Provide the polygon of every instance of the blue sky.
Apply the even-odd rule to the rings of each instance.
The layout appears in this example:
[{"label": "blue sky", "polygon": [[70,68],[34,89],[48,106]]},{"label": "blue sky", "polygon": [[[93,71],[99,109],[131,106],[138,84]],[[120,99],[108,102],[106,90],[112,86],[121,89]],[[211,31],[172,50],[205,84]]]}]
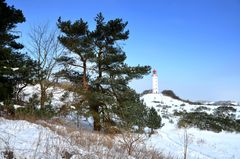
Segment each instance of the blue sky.
[{"label": "blue sky", "polygon": [[[130,31],[130,39],[124,42],[124,49],[128,57],[127,62],[131,65],[149,65],[158,70],[160,91],[167,89],[171,89],[179,96],[186,99],[195,100],[235,100],[240,101],[240,0],[84,0],[36,0],[32,1],[22,0],[7,0],[8,4],[13,5],[17,8],[22,10],[26,18],[26,23],[19,25],[18,29],[22,31],[22,42],[27,43],[27,36],[31,25],[48,22],[54,26],[59,16],[64,20],[75,20],[82,18],[89,23],[90,27],[94,28],[94,23],[93,19],[97,13],[102,12],[107,20],[117,18],[121,18],[129,23],[127,27]],[[151,88],[151,75],[144,77],[144,79],[132,82],[131,86],[139,92]]]}]

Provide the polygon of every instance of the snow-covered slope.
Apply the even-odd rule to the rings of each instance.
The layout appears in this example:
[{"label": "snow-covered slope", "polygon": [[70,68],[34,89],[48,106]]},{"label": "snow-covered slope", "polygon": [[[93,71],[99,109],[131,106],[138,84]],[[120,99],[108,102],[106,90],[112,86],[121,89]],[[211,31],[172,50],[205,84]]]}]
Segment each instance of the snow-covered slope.
[{"label": "snow-covered slope", "polygon": [[[189,138],[188,149],[188,159],[240,159],[239,149],[240,150],[239,140],[240,142],[240,134],[223,132],[219,133],[215,133],[210,131],[201,131],[195,128],[186,129],[187,134]],[[164,152],[166,154],[170,154],[177,158],[183,158],[184,150],[184,129],[179,129],[172,127],[167,126],[161,129],[157,130],[157,134],[154,134],[147,142],[148,145],[154,147],[154,148]]]},{"label": "snow-covered slope", "polygon": [[45,121],[39,121],[36,124],[21,120],[8,120],[0,117],[0,159],[5,159],[4,153],[8,152],[13,153],[13,157],[17,159],[60,159],[64,158],[71,159],[116,159],[120,158],[129,159],[136,159],[139,157],[134,157],[129,155],[123,145],[116,142],[110,135],[106,135],[99,133],[81,129],[76,129],[72,127],[55,124],[50,123]]},{"label": "snow-covered slope", "polygon": [[[61,88],[57,87],[50,87],[47,89],[47,93],[50,94],[52,94],[51,103],[51,105],[55,108],[59,108],[65,104],[67,103],[65,102],[70,102],[70,103],[74,101],[74,96],[72,92],[67,92],[69,93],[67,99],[68,100],[62,101],[61,99],[63,96],[67,91]],[[33,85],[35,86],[30,85],[26,87],[23,90],[21,95],[23,99],[21,100],[26,101],[27,101],[35,94],[37,94],[39,98],[40,92],[40,85]]]},{"label": "snow-covered slope", "polygon": [[176,105],[189,105],[189,104],[179,100],[174,99],[170,97],[166,96],[162,94],[147,94],[142,97],[142,98],[147,105],[151,105],[150,104],[153,106],[156,106],[160,104],[161,105],[175,106]]},{"label": "snow-covered slope", "polygon": [[[205,107],[204,111],[208,113],[212,113],[215,109],[219,107],[218,105],[191,105],[175,99],[165,96],[161,94],[147,94],[141,97],[144,101],[145,104],[149,107],[154,107],[162,117],[162,121],[165,125],[160,129],[158,129],[156,134],[155,134],[146,142],[149,146],[164,152],[166,154],[170,154],[177,158],[183,158],[184,148],[184,133],[188,133],[187,134],[189,138],[188,149],[188,158],[191,159],[240,159],[240,154],[238,153],[240,149],[239,141],[240,141],[240,133],[232,133],[226,132],[216,133],[209,131],[203,131],[196,128],[179,129],[176,125],[179,117],[173,115],[174,111],[182,111],[191,112],[195,111],[199,107]],[[236,113],[236,119],[240,112],[240,107],[235,105]]]},{"label": "snow-covered slope", "polygon": [[[169,115],[171,115],[175,112],[173,111],[178,111],[195,112],[199,107],[205,108],[201,111],[208,113],[209,114],[214,112],[214,110],[223,105],[215,105],[217,104],[212,105],[208,103],[207,105],[192,105],[188,103],[175,99],[172,98],[168,96],[166,96],[162,94],[147,94],[141,97],[141,98],[148,107],[153,107],[158,111],[160,115],[163,115],[165,113]],[[229,105],[232,107],[237,110],[235,111],[237,112],[233,112],[233,116],[234,115],[236,119],[240,119],[240,106],[238,105]]]},{"label": "snow-covered slope", "polygon": [[[141,97],[146,105],[149,107],[154,107],[162,117],[162,121],[165,125],[149,138],[144,141],[148,148],[152,148],[160,152],[162,152],[168,156],[169,154],[175,158],[183,158],[184,148],[184,134],[186,133],[189,138],[188,149],[188,159],[240,159],[239,149],[240,151],[240,134],[226,132],[216,133],[209,131],[203,131],[196,128],[179,129],[176,125],[179,117],[173,115],[175,111],[182,111],[191,112],[195,111],[200,107],[204,107],[204,111],[211,114],[220,105],[192,105],[161,94],[147,94]],[[74,154],[71,159],[78,158],[87,158],[86,156],[93,158],[103,158],[106,154],[105,158],[110,158],[111,156],[122,158],[133,158],[130,156],[124,155],[116,149],[108,149],[100,144],[98,139],[94,144],[92,140],[97,137],[95,136],[91,136],[92,133],[85,129],[88,138],[81,136],[80,142],[88,146],[82,148],[82,145],[76,144],[76,140],[71,138],[74,135],[79,138],[76,132],[66,135],[60,135],[53,130],[39,125],[19,120],[13,121],[0,118],[0,152],[7,150],[13,151],[15,156],[17,159],[24,158],[30,159],[35,158],[62,158],[63,152],[69,152]],[[51,88],[47,92],[52,92],[53,96],[52,101],[53,106],[57,108],[61,107],[66,102],[70,102],[74,100],[73,95],[70,95],[66,101],[61,101],[60,99],[66,91],[58,88]],[[24,97],[26,101],[35,93],[39,94],[39,86],[30,86],[25,88],[24,93]],[[240,106],[233,106],[236,110],[235,115],[237,119],[240,119]],[[89,123],[82,119],[82,123],[90,126]],[[0,159],[3,159],[3,153],[0,153]],[[100,139],[105,138],[102,136],[96,135]],[[62,127],[59,129],[63,130],[66,128]],[[108,138],[107,141],[111,141]]]},{"label": "snow-covered slope", "polygon": [[[80,156],[84,156],[89,153],[85,151],[76,146],[72,145],[67,138],[62,137],[49,129],[42,126],[27,122],[28,121],[16,120],[7,120],[3,118],[0,118],[0,152],[8,151],[12,151],[14,155],[17,159],[25,158],[29,159],[40,158],[49,158],[49,159],[53,158],[60,159],[64,152],[67,152],[75,154],[75,157]],[[3,159],[3,153],[0,154],[0,159]]]}]

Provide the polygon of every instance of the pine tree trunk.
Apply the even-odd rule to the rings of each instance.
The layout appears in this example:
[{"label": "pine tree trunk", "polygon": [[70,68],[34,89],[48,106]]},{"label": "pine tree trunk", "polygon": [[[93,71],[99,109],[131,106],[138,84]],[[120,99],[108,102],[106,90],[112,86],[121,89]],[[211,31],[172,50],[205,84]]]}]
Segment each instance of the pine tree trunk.
[{"label": "pine tree trunk", "polygon": [[[97,103],[95,103],[91,109],[93,118],[94,120],[93,127],[94,125],[94,130],[96,131],[100,131],[101,129],[101,123],[100,119],[99,104]],[[98,55],[98,80],[101,80],[102,76],[102,66],[101,62],[102,58],[102,52],[101,49]],[[100,83],[97,83],[96,88],[97,86],[97,90],[95,91],[100,92]]]},{"label": "pine tree trunk", "polygon": [[149,136],[150,138],[153,133],[154,135],[154,129],[152,127],[151,130],[149,134]]},{"label": "pine tree trunk", "polygon": [[87,91],[88,89],[87,75],[87,68],[86,61],[83,61],[83,90]]},{"label": "pine tree trunk", "polygon": [[102,77],[102,58],[103,54],[101,48],[98,55],[98,78],[101,79]]},{"label": "pine tree trunk", "polygon": [[95,105],[95,106],[92,107],[91,110],[94,122],[93,124],[95,132],[96,131],[100,131],[101,129],[100,117],[99,112],[99,107]]}]

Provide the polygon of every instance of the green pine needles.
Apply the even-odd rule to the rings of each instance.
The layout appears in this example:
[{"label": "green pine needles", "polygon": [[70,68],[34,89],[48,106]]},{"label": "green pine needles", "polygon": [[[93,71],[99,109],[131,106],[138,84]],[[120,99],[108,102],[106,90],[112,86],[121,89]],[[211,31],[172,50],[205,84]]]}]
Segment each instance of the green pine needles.
[{"label": "green pine needles", "polygon": [[150,134],[148,135],[152,136],[150,135],[154,133],[154,129],[158,129],[158,128],[162,127],[162,122],[161,124],[162,118],[161,120],[160,114],[159,116],[157,112],[153,107],[151,108],[150,108],[147,115],[147,119],[146,123],[147,125],[151,130]]},{"label": "green pine needles", "polygon": [[78,93],[82,100],[80,105],[88,110],[88,112],[93,116],[94,122],[94,130],[100,131],[104,127],[118,124],[123,125],[131,125],[137,123],[141,123],[140,121],[128,122],[129,119],[133,118],[137,118],[139,111],[133,111],[141,108],[142,104],[137,93],[128,86],[129,82],[134,79],[138,79],[150,73],[150,66],[129,66],[125,61],[127,57],[120,42],[127,40],[129,36],[129,31],[125,29],[128,23],[119,18],[112,20],[106,21],[100,12],[95,19],[96,26],[94,30],[89,30],[88,23],[81,19],[74,22],[69,21],[63,21],[60,17],[57,24],[62,34],[58,37],[61,44],[67,48],[67,52],[64,55],[57,59],[58,63],[62,66],[62,70],[57,75],[72,82],[74,87],[74,91]]},{"label": "green pine needles", "polygon": [[1,0],[0,3],[0,101],[4,101],[11,100],[15,96],[18,102],[18,95],[26,85],[33,82],[34,73],[34,67],[36,66],[35,62],[26,55],[21,53],[20,51],[24,46],[20,43],[17,42],[20,36],[19,31],[16,31],[16,27],[18,23],[22,23],[25,22],[25,18],[21,10],[16,9],[12,6],[8,6],[5,0]]}]

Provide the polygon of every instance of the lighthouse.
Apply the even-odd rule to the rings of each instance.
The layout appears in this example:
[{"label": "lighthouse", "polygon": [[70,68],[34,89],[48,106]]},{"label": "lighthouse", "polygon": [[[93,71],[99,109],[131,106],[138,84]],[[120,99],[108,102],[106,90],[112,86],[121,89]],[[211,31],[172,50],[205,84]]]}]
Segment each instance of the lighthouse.
[{"label": "lighthouse", "polygon": [[158,94],[159,93],[158,88],[158,77],[157,72],[154,68],[152,76],[152,93],[154,94]]}]

